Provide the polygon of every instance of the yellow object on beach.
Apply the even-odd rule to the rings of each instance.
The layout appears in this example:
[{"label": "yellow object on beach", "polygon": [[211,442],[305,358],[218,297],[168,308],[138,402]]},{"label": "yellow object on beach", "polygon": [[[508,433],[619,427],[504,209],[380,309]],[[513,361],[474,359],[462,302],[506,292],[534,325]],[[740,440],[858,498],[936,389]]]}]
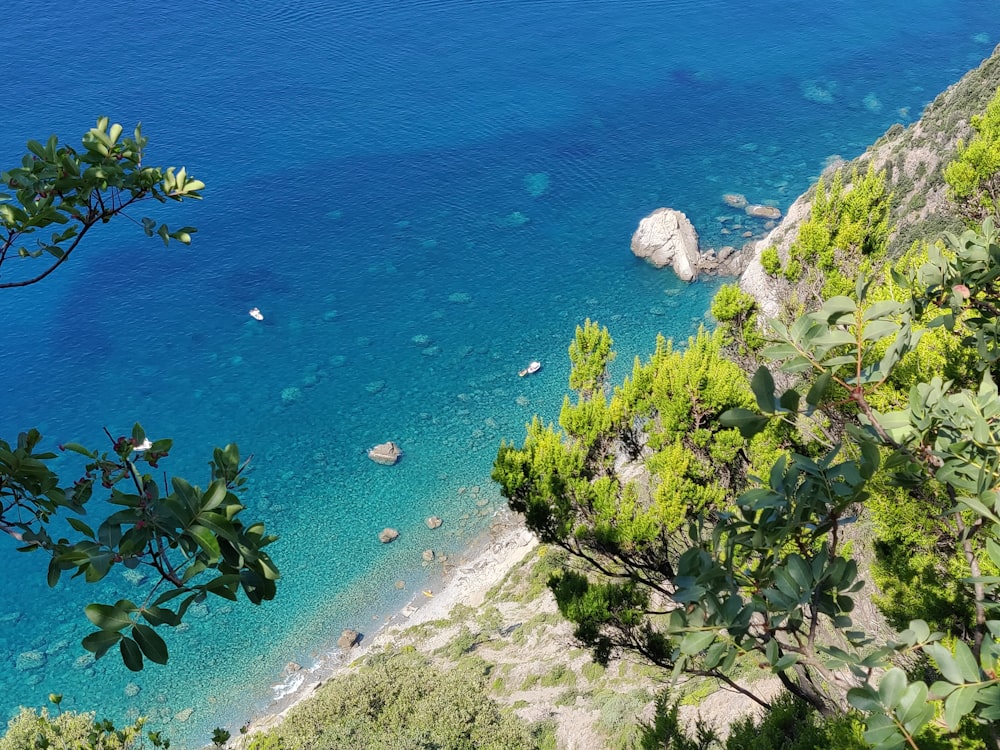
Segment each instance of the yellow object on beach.
[{"label": "yellow object on beach", "polygon": [[423,590],[422,593],[427,597],[431,598],[433,597],[433,593],[429,590]]}]

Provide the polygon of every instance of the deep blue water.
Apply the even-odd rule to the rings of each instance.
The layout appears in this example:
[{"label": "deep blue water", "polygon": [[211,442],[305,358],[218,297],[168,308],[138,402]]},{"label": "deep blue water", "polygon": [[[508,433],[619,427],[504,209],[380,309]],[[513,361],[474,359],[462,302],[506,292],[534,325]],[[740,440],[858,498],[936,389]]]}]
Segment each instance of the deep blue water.
[{"label": "deep blue water", "polygon": [[[684,339],[704,321],[713,283],[686,286],[632,258],[629,239],[640,217],[665,204],[688,212],[708,246],[732,242],[719,232],[725,191],[787,207],[833,154],[854,157],[895,121],[910,123],[936,94],[989,53],[1000,34],[992,4],[962,0],[793,1],[557,0],[194,3],[126,0],[110,6],[63,0],[57,14],[25,0],[8,0],[0,32],[7,92],[0,135],[0,165],[16,164],[27,138],[77,138],[103,113],[128,126],[142,120],[154,162],[183,165],[208,184],[204,202],[156,214],[172,224],[194,223],[200,230],[191,248],[163,247],[126,223],[111,225],[44,285],[0,294],[4,373],[0,435],[37,425],[50,440],[101,443],[103,425],[121,433],[139,419],[151,435],[175,438],[170,470],[197,480],[213,445],[234,441],[255,456],[247,505],[282,537],[272,550],[284,574],[277,601],[262,608],[213,602],[193,612],[189,630],[171,635],[172,664],[131,675],[111,656],[92,664],[78,644],[88,627],[80,608],[96,594],[74,583],[44,590],[44,559],[2,548],[2,712],[42,705],[50,692],[64,692],[68,706],[122,717],[137,712],[153,716],[176,741],[197,744],[215,724],[232,728],[265,710],[287,661],[313,665],[346,626],[365,630],[407,600],[422,577],[418,553],[427,546],[457,553],[503,503],[487,477],[500,438],[519,438],[533,413],[556,419],[568,370],[565,353],[575,326],[588,316],[608,325],[619,346],[619,373],[652,347],[657,332]],[[401,443],[406,458],[392,469],[371,464],[363,450],[388,438]],[[401,529],[401,540],[383,548],[375,535],[386,524]],[[541,374],[522,381],[516,371],[536,357],[546,364]],[[19,670],[19,655],[41,651],[45,666]],[[135,585],[114,573],[112,600]],[[432,512],[446,521],[433,533],[421,521]],[[253,305],[265,312],[263,325],[246,316]],[[191,707],[187,722],[171,718]]]}]

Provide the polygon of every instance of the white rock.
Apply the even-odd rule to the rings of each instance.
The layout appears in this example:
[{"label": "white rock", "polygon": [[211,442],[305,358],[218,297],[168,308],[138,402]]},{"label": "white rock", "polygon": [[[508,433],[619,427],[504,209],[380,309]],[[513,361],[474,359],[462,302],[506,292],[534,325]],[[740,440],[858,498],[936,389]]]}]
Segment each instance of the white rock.
[{"label": "white rock", "polygon": [[632,251],[636,256],[647,260],[657,267],[671,265],[680,279],[687,281],[695,280],[698,274],[698,264],[700,257],[698,249],[698,236],[693,226],[684,213],[668,208],[660,208],[641,220],[638,228],[632,237],[631,246]]}]

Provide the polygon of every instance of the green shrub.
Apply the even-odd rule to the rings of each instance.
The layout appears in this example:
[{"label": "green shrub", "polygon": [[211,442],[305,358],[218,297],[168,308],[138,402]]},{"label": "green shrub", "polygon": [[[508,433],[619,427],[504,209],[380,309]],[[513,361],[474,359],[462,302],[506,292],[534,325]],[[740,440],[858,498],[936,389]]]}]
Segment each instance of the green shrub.
[{"label": "green shrub", "polygon": [[603,678],[606,672],[606,667],[595,662],[589,661],[582,665],[581,669],[581,673],[583,677],[592,682]]},{"label": "green shrub", "polygon": [[386,651],[369,657],[362,669],[327,681],[312,697],[293,708],[283,723],[255,739],[251,749],[312,750],[395,750],[399,748],[436,748],[440,750],[467,750],[472,747],[487,750],[526,750],[537,747],[529,728],[508,709],[502,708],[488,696],[486,677],[488,669],[482,660],[464,659],[456,666],[446,671],[435,668],[425,656]]},{"label": "green shrub", "polygon": [[781,270],[781,263],[778,251],[775,246],[771,246],[762,251],[760,259],[764,272],[773,277],[777,277]]},{"label": "green shrub", "polygon": [[61,712],[53,716],[44,708],[37,712],[24,707],[8,724],[7,731],[0,739],[0,750],[26,750],[30,748],[65,748],[69,750],[92,748],[96,750],[137,750],[148,747],[162,747],[162,740],[154,733],[147,743],[142,731],[145,720],[141,719],[118,730],[110,721],[96,721],[94,713]]},{"label": "green shrub", "polygon": [[575,685],[577,678],[575,671],[563,664],[557,664],[549,672],[542,676],[540,683],[542,687],[567,686],[571,686]]}]

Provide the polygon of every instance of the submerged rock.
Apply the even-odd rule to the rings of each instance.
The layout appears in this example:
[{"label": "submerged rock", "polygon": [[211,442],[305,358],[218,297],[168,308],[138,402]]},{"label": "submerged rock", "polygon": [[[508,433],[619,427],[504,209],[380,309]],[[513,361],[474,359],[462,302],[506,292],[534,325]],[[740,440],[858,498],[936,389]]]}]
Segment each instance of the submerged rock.
[{"label": "submerged rock", "polygon": [[399,537],[399,532],[395,529],[387,526],[378,536],[379,541],[383,544],[391,543]]},{"label": "submerged rock", "polygon": [[544,172],[539,172],[526,175],[524,179],[525,190],[533,197],[539,197],[548,191],[550,183],[550,178],[548,173]]},{"label": "submerged rock", "polygon": [[441,518],[436,516],[432,516],[427,518],[425,522],[428,528],[433,530],[439,528],[443,522]]},{"label": "submerged rock", "polygon": [[20,671],[27,671],[40,668],[44,666],[46,662],[46,657],[44,653],[36,650],[23,652],[18,655],[15,660],[16,669]]},{"label": "submerged rock", "polygon": [[368,451],[368,457],[374,462],[385,465],[393,465],[398,461],[402,454],[400,447],[392,441],[388,441],[373,447]]},{"label": "submerged rock", "polygon": [[747,215],[758,218],[763,218],[771,220],[775,220],[781,218],[781,210],[775,207],[757,204],[746,205],[744,210]]}]

